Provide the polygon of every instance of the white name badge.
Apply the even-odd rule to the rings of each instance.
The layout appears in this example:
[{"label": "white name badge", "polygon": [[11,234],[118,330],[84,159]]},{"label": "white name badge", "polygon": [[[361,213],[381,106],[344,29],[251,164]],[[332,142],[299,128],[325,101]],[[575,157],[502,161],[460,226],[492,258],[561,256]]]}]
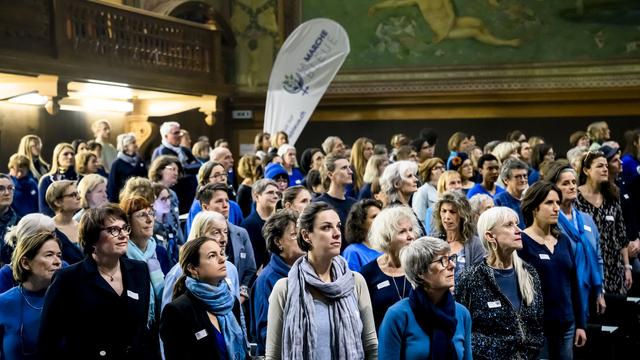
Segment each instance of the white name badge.
[{"label": "white name badge", "polygon": [[245,252],[241,252],[240,254],[240,258],[243,259],[247,258],[246,257],[246,253]]},{"label": "white name badge", "polygon": [[195,336],[197,340],[199,340],[207,336],[208,334],[206,330],[206,328],[195,333]]},{"label": "white name badge", "polygon": [[590,226],[586,225],[584,225],[584,230],[589,231],[587,232],[592,232],[592,230]]},{"label": "white name badge", "polygon": [[623,194],[623,197],[628,200],[629,199],[629,195],[627,194]]},{"label": "white name badge", "polygon": [[377,289],[380,289],[390,286],[390,282],[387,280],[386,280],[378,284],[377,285]]},{"label": "white name badge", "polygon": [[174,210],[176,213],[179,213],[179,207],[175,207]]},{"label": "white name badge", "polygon": [[464,257],[458,257],[457,262],[462,264],[466,263],[466,261]]},{"label": "white name badge", "polygon": [[139,300],[139,296],[138,293],[132,292],[134,291],[127,290],[127,296],[135,300]]},{"label": "white name badge", "polygon": [[550,256],[547,254],[539,254],[539,258],[543,260],[550,260]]},{"label": "white name badge", "polygon": [[36,193],[36,190],[31,190],[30,194],[32,195],[36,195],[37,191]]},{"label": "white name badge", "polygon": [[490,309],[495,308],[500,308],[501,306],[501,305],[500,301],[491,301],[487,303],[487,304]]},{"label": "white name badge", "polygon": [[604,218],[608,221],[615,221],[615,218],[612,216],[610,215],[608,215]]}]

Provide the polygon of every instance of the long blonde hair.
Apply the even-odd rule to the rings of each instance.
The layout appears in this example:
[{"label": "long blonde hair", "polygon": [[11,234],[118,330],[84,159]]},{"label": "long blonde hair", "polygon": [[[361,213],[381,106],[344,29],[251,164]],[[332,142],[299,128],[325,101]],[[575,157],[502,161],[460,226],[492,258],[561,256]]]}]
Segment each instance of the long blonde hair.
[{"label": "long blonde hair", "polygon": [[[477,225],[479,237],[482,239],[482,242],[488,253],[487,262],[490,265],[494,263],[497,257],[497,247],[492,248],[485,236],[486,233],[498,225],[504,224],[510,219],[514,219],[514,226],[517,226],[518,220],[518,214],[513,210],[506,207],[494,207],[487,210],[480,215]],[[519,291],[523,299],[528,307],[534,300],[535,295],[532,276],[525,267],[521,258],[517,255],[517,251],[513,251],[512,256],[513,267],[515,271],[518,282]]]},{"label": "long blonde hair", "polygon": [[21,138],[18,149],[17,153],[26,156],[30,161],[29,168],[32,174],[38,179],[47,172],[50,168],[50,164],[45,161],[39,153],[37,159],[45,170],[43,173],[39,173],[35,167],[33,163],[34,159],[31,150],[31,145],[35,142],[42,144],[41,138],[36,135],[26,135]]},{"label": "long blonde hair", "polygon": [[350,163],[354,170],[355,176],[355,181],[354,188],[356,191],[361,189],[364,184],[364,180],[363,179],[367,165],[367,161],[364,157],[363,151],[367,143],[375,145],[372,139],[364,137],[360,137],[353,144],[351,153],[350,158]]}]

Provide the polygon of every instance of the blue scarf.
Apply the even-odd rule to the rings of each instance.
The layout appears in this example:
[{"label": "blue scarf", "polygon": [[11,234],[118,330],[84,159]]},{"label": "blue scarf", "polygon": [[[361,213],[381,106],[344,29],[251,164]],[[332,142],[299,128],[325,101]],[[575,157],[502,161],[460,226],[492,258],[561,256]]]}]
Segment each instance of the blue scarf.
[{"label": "blue scarf", "polygon": [[217,287],[194,279],[190,277],[186,277],[186,288],[198,299],[204,303],[208,311],[215,315],[219,323],[221,332],[224,338],[227,349],[228,358],[234,360],[245,360],[247,350],[244,332],[236,320],[232,311],[234,304],[236,300],[225,281],[221,281]]},{"label": "blue scarf", "polygon": [[151,292],[149,308],[149,323],[154,322],[156,311],[160,309],[155,306],[160,304],[164,288],[164,274],[162,271],[156,252],[156,241],[152,238],[148,240],[146,248],[144,252],[131,240],[128,241],[127,254],[128,258],[145,262],[148,268],[151,280]]},{"label": "blue scarf", "polygon": [[561,212],[558,221],[561,228],[575,246],[575,251],[574,253],[580,296],[584,312],[588,314],[589,304],[589,295],[597,288],[601,288],[603,282],[602,275],[599,270],[598,257],[597,253],[586,234],[584,228],[584,223],[581,214],[572,207],[573,217],[575,224],[571,221]]},{"label": "blue scarf", "polygon": [[455,302],[451,293],[447,290],[441,302],[437,304],[433,304],[426,294],[425,289],[417,288],[409,294],[409,303],[415,318],[422,330],[429,336],[431,349],[429,358],[438,360],[443,359],[457,359],[457,353],[452,341],[457,327],[457,321],[455,313]]}]

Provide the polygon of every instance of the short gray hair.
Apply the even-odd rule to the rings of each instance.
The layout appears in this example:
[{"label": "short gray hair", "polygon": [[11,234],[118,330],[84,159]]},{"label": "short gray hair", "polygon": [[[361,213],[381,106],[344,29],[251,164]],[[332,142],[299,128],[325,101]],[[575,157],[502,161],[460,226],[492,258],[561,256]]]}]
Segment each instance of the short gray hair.
[{"label": "short gray hair", "polygon": [[180,127],[180,125],[178,122],[170,121],[169,122],[165,122],[161,124],[160,131],[161,137],[163,138],[167,135],[168,135],[171,129],[172,128],[178,126],[176,127]]},{"label": "short gray hair", "polygon": [[410,171],[417,175],[418,168],[416,162],[405,160],[401,160],[387,166],[384,171],[379,180],[381,189],[387,196],[389,203],[392,203],[398,200],[398,190],[396,187],[397,184],[405,179],[405,174]]},{"label": "short gray hair", "polygon": [[428,271],[429,266],[435,259],[438,254],[447,254],[450,250],[450,246],[446,241],[434,237],[424,236],[412,242],[400,250],[400,261],[405,273],[406,278],[410,282],[414,289],[424,287],[425,283],[422,275]]},{"label": "short gray hair", "polygon": [[117,137],[117,150],[120,151],[124,151],[124,148],[128,145],[136,141],[136,138],[134,133],[125,133],[123,134],[119,134]]},{"label": "short gray hair", "polygon": [[500,178],[504,181],[511,178],[511,172],[514,170],[528,170],[529,166],[524,162],[518,159],[508,159],[504,161],[504,162],[501,168]]},{"label": "short gray hair", "polygon": [[341,140],[339,137],[335,136],[330,136],[325,139],[321,145],[321,146],[323,150],[327,155],[332,152],[332,151],[337,140]]},{"label": "short gray hair", "polygon": [[479,193],[474,195],[469,199],[469,203],[472,211],[476,216],[479,216],[480,210],[482,206],[483,203],[488,200],[492,200],[493,201],[492,197],[486,194],[483,194]]},{"label": "short gray hair", "polygon": [[42,232],[53,232],[56,228],[53,218],[39,213],[32,213],[26,215],[20,219],[20,221],[7,232],[4,239],[5,243],[13,248],[15,248],[18,241],[29,236]]},{"label": "short gray hair", "polygon": [[420,228],[416,218],[411,208],[407,206],[392,206],[384,209],[379,213],[373,221],[369,231],[368,237],[372,247],[385,253],[389,252],[389,246],[392,239],[397,235],[399,228],[399,223],[407,219],[410,220],[412,225],[414,238],[420,236]]},{"label": "short gray hair", "polygon": [[252,193],[253,195],[257,195],[261,194],[265,191],[268,186],[273,186],[277,188],[278,188],[277,184],[274,180],[270,179],[264,179],[264,178],[255,182],[252,186]]}]

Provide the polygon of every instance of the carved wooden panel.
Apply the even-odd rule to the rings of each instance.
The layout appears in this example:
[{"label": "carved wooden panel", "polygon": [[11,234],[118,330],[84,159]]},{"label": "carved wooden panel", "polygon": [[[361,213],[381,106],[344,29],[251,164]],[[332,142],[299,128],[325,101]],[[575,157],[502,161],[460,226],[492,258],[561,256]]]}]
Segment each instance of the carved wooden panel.
[{"label": "carved wooden panel", "polygon": [[53,48],[51,26],[51,8],[52,2],[47,0],[23,0],[19,1],[11,0],[0,0],[0,43],[3,49],[24,50],[34,53],[43,54],[48,54],[52,52]]}]

